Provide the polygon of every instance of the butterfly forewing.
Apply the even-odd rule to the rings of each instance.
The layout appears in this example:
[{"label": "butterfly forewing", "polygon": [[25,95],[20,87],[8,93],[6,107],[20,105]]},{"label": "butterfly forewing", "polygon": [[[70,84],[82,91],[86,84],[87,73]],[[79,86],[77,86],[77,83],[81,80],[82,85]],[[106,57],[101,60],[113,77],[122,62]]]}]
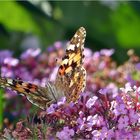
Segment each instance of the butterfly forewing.
[{"label": "butterfly forewing", "polygon": [[86,32],[84,28],[82,26],[75,34],[68,44],[66,50],[65,56],[62,59],[62,61],[58,70],[57,79],[56,77],[55,85],[57,89],[57,91],[62,92],[63,92],[66,97],[68,102],[72,101],[76,101],[79,97],[79,94],[83,91],[85,87],[86,73],[85,69],[83,68],[84,50],[84,45],[86,34]]}]

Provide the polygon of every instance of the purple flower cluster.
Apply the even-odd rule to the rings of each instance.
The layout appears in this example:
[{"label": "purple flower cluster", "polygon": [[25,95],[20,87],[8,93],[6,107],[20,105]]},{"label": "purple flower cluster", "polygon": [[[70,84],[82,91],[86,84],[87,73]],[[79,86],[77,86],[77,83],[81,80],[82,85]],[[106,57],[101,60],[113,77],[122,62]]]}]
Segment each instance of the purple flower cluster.
[{"label": "purple flower cluster", "polygon": [[[31,48],[22,53],[19,58],[14,57],[12,52],[7,50],[4,50],[0,51],[0,65],[1,77],[9,77],[13,79],[21,79],[24,81],[35,83],[35,84],[45,86],[46,81],[48,81],[48,79],[52,81],[54,81],[57,70],[56,63],[56,58],[60,58],[64,55],[64,51],[63,46],[66,43],[56,42],[54,45],[50,47],[45,51],[41,53],[41,50],[38,48]],[[9,127],[11,127],[11,123],[15,120],[22,117],[22,116],[26,116],[30,114],[30,112],[33,112],[32,109],[34,107],[25,97],[17,96],[15,95],[18,95],[14,92],[9,90],[5,90],[7,94],[4,94],[5,97],[7,101],[6,103],[5,110],[4,114],[6,114],[5,117],[4,126]]]},{"label": "purple flower cluster", "polygon": [[57,132],[56,134],[56,138],[57,137],[61,140],[72,140],[71,137],[74,136],[74,130],[72,129],[67,128],[69,127],[63,127],[63,130],[61,132]]},{"label": "purple flower cluster", "polygon": [[[135,101],[135,103],[129,94],[129,88],[125,86],[124,90],[128,90],[128,92],[126,93],[121,91],[120,94],[115,97],[112,101],[105,94],[101,99],[99,94],[97,98],[97,96],[89,97],[85,92],[81,97],[77,104],[71,104],[68,106],[63,106],[61,110],[60,109],[55,111],[55,113],[52,113],[51,118],[59,117],[57,119],[62,121],[63,122],[63,126],[66,127],[67,126],[70,130],[73,129],[74,133],[72,132],[71,138],[75,137],[87,139],[136,139],[140,139],[140,122],[139,103]],[[65,128],[58,132],[56,133],[60,135],[56,135],[57,137],[61,136],[60,140],[64,138],[67,131],[65,133]],[[136,101],[136,91],[139,89],[136,87],[134,87],[132,93],[130,94],[134,94],[133,97]],[[46,114],[46,119],[48,119],[48,114]],[[140,95],[139,93],[139,95],[138,99]]]},{"label": "purple flower cluster", "polygon": [[[32,121],[19,121],[16,126],[14,130],[9,129],[5,129],[3,137],[7,138],[26,139],[36,138],[41,139],[58,139],[62,140],[81,139],[91,139],[95,140],[106,139],[108,140],[113,139],[133,139],[137,140],[140,139],[140,89],[139,85],[140,83],[137,77],[139,74],[139,57],[133,53],[129,52],[129,60],[121,66],[117,66],[116,62],[111,59],[111,55],[114,53],[114,49],[108,50],[109,49],[104,49],[98,52],[93,52],[89,49],[85,48],[85,61],[84,66],[87,72],[87,86],[85,92],[81,94],[80,99],[75,103],[72,102],[68,104],[65,98],[60,99],[56,104],[53,104],[45,111],[38,112],[37,116],[41,121],[38,125]],[[63,43],[57,41],[53,46],[49,47],[46,52],[41,53],[40,49],[29,49],[21,55],[20,59],[14,58],[10,52],[5,51],[2,58],[0,57],[0,62],[1,66],[2,76],[6,76],[14,78],[18,77],[24,80],[29,81],[42,85],[49,79],[54,82],[57,70],[56,63],[56,58],[61,58],[64,54]],[[25,103],[21,113],[25,114],[29,114],[29,110],[32,108],[26,103]],[[15,95],[13,100],[16,100]],[[127,77],[131,77],[131,79]],[[8,110],[9,112],[12,110]],[[5,53],[7,56],[6,58]]]}]

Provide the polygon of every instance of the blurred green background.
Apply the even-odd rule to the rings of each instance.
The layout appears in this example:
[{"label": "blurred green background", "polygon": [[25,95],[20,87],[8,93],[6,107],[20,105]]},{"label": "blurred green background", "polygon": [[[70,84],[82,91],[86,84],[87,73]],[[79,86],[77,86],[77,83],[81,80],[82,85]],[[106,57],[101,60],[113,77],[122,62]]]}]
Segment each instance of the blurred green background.
[{"label": "blurred green background", "polygon": [[56,41],[61,41],[68,40],[72,37],[74,33],[80,26],[84,26],[87,31],[86,46],[94,50],[99,50],[103,48],[113,48],[117,51],[114,56],[117,61],[120,62],[126,59],[126,51],[131,48],[135,49],[137,53],[140,53],[140,36],[140,2],[132,2],[110,1],[103,0],[99,1],[81,1],[77,2],[71,1],[64,2],[52,1],[38,1],[29,0],[27,1],[14,1],[0,2],[0,49],[9,49],[15,51],[17,55],[23,50],[27,47],[40,47],[44,49],[49,45],[53,44]]}]

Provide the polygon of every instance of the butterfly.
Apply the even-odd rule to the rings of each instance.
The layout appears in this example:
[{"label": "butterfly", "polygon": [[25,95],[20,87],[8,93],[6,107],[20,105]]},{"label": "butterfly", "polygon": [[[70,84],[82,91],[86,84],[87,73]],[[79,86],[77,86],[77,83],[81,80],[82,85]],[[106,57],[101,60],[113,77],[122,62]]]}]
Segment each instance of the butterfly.
[{"label": "butterfly", "polygon": [[86,35],[86,31],[84,27],[80,27],[76,32],[68,44],[67,43],[65,54],[60,63],[55,81],[53,83],[49,82],[46,83],[45,87],[40,86],[20,80],[16,79],[4,78],[0,77],[0,86],[4,88],[9,88],[12,90],[17,91],[17,93],[26,96],[27,99],[33,104],[39,107],[44,110],[46,110],[48,106],[55,102],[57,102],[61,97],[65,96],[68,103],[72,101],[72,102],[76,102],[78,99],[80,95],[80,93],[84,91],[86,84],[86,71],[83,66],[84,54],[84,44]]}]

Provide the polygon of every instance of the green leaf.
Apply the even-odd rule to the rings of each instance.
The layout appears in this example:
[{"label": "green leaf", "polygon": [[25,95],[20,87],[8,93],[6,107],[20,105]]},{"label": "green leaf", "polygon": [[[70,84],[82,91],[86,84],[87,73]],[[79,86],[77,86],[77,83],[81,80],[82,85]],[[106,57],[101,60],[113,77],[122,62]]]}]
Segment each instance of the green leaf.
[{"label": "green leaf", "polygon": [[132,73],[132,78],[137,81],[140,81],[139,76],[140,78],[140,72],[138,71],[136,71]]},{"label": "green leaf", "polygon": [[30,13],[23,7],[19,4],[14,1],[4,1],[0,3],[0,10],[1,8],[0,17],[0,23],[2,23],[4,27],[8,30],[16,31],[27,32],[38,32],[39,30],[39,29]]},{"label": "green leaf", "polygon": [[138,47],[140,45],[140,41],[139,37],[140,33],[140,17],[137,12],[133,9],[129,3],[122,3],[124,4],[120,4],[116,10],[114,10],[114,12],[111,16],[112,22],[112,26],[113,24],[115,34],[118,42],[121,46],[123,46],[127,48]]}]

